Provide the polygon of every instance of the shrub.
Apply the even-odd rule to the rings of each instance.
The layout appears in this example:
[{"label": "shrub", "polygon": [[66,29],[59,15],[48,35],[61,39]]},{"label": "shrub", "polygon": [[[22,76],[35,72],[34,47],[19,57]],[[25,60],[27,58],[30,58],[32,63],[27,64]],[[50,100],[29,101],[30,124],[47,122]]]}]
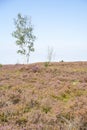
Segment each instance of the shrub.
[{"label": "shrub", "polygon": [[0,64],[0,68],[1,67],[4,65]]},{"label": "shrub", "polygon": [[6,113],[1,113],[0,116],[0,122],[8,122],[7,115],[4,114]]},{"label": "shrub", "polygon": [[19,94],[15,94],[15,93],[11,95],[10,98],[13,104],[15,104],[19,103],[20,99],[20,95]]},{"label": "shrub", "polygon": [[32,69],[33,72],[35,73],[39,71],[39,67],[37,66],[33,66]]},{"label": "shrub", "polygon": [[50,113],[51,107],[50,106],[46,106],[42,108],[43,110],[44,113],[45,111],[46,115],[49,111]]},{"label": "shrub", "polygon": [[19,118],[16,122],[16,124],[21,125],[25,125],[27,123],[27,119],[24,117]]},{"label": "shrub", "polygon": [[44,65],[46,67],[50,66],[49,65],[49,62],[45,62]]},{"label": "shrub", "polygon": [[59,61],[62,62],[64,62],[64,60]]}]

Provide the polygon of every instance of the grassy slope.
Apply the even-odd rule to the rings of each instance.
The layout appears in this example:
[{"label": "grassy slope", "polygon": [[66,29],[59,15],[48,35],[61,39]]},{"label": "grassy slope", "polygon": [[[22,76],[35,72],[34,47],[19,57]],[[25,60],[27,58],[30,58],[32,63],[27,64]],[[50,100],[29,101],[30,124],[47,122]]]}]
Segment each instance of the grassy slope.
[{"label": "grassy slope", "polygon": [[87,62],[73,62],[71,63],[50,63],[49,65],[46,63],[39,63],[27,65],[4,65],[0,67],[0,130],[59,130],[61,129],[66,130],[70,127],[70,130],[81,130],[79,129],[85,127],[84,130],[87,130]]}]

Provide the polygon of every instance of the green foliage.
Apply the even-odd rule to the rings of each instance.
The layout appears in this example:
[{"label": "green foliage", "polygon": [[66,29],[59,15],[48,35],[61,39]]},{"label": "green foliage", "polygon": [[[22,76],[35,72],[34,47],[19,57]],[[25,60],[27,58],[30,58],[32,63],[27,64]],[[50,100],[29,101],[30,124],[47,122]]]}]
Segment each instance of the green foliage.
[{"label": "green foliage", "polygon": [[11,88],[11,86],[9,85],[1,85],[0,88],[0,90],[7,90]]},{"label": "green foliage", "polygon": [[51,107],[49,106],[44,106],[43,108],[43,112],[45,112],[47,114],[49,111],[50,113]]},{"label": "green foliage", "polygon": [[21,125],[25,125],[27,123],[27,119],[24,117],[19,118],[16,122],[16,124]]},{"label": "green foliage", "polygon": [[1,113],[0,116],[0,122],[8,122],[7,115],[4,114],[6,113]]},{"label": "green foliage", "polygon": [[60,62],[64,62],[62,59]]},{"label": "green foliage", "polygon": [[18,14],[17,19],[14,19],[14,22],[16,30],[12,33],[12,35],[15,39],[16,37],[16,43],[19,47],[19,50],[16,52],[26,56],[27,62],[28,64],[29,60],[30,52],[33,52],[34,51],[34,47],[32,46],[34,46],[34,42],[36,38],[33,34],[33,27],[31,23],[31,18],[29,18],[26,16],[22,17],[21,14]]},{"label": "green foliage", "polygon": [[51,95],[53,98],[61,101],[66,102],[70,100],[71,99],[71,95],[67,93],[62,93],[62,94],[57,96],[55,95]]},{"label": "green foliage", "polygon": [[1,67],[4,65],[0,64],[0,68]]},{"label": "green foliage", "polygon": [[30,112],[31,109],[29,105],[28,105],[23,109],[23,113],[27,113]]},{"label": "green foliage", "polygon": [[44,65],[46,67],[50,66],[49,65],[49,62],[45,62]]},{"label": "green foliage", "polygon": [[67,93],[62,93],[59,97],[60,100],[66,102],[71,98],[71,95]]}]

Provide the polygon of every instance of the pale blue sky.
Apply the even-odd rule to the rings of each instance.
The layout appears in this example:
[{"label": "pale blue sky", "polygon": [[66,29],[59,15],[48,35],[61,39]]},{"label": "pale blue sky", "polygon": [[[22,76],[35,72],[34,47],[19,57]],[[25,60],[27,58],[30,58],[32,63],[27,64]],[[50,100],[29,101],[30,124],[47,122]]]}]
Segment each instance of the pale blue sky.
[{"label": "pale blue sky", "polygon": [[37,37],[37,39],[35,43],[35,52],[31,54],[30,58],[30,62],[34,62],[45,61],[47,60],[47,54],[48,46],[52,47],[54,50],[54,55],[53,60],[58,61],[62,60],[67,61],[78,61],[87,60],[87,0],[0,0],[0,63],[5,64],[23,63],[24,62],[22,56],[19,56],[16,52],[18,48],[15,43],[15,39],[11,36],[11,34],[14,30],[14,26],[13,19],[16,18],[17,14],[20,13],[23,15],[27,15],[32,17],[32,22],[34,26],[34,32]]}]

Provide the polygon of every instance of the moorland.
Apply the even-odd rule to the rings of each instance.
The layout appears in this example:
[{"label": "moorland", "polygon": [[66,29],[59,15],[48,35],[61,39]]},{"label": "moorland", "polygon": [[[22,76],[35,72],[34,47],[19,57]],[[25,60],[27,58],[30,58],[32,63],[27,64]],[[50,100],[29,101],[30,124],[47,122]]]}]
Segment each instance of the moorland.
[{"label": "moorland", "polygon": [[87,62],[53,62],[51,63],[45,62],[43,63],[37,63],[22,65],[24,64],[6,65],[0,65],[0,130],[87,130]]}]

